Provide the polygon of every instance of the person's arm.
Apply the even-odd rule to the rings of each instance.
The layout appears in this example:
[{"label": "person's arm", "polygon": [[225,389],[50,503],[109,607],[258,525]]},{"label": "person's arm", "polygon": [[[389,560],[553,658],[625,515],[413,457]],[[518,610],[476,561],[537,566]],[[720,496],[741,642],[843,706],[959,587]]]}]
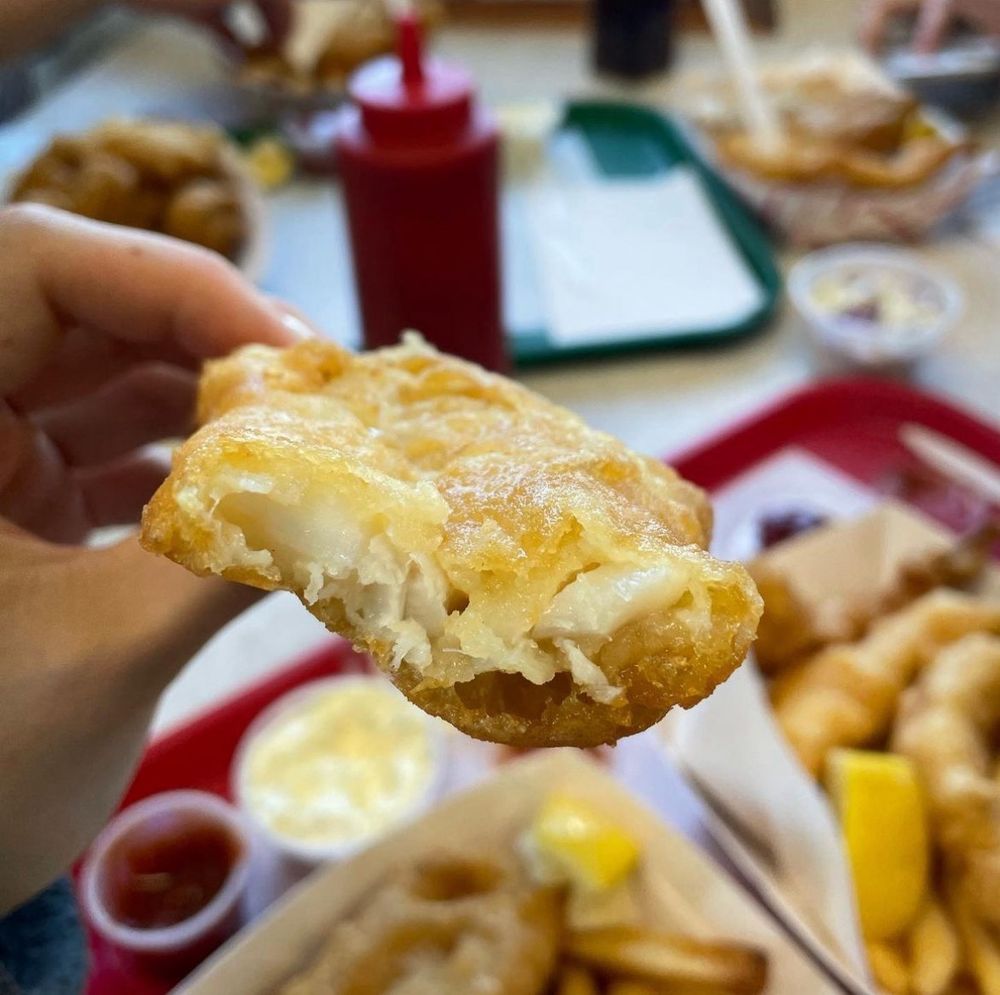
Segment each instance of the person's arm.
[{"label": "person's arm", "polygon": [[966,20],[978,30],[990,35],[1000,35],[1000,0],[865,0],[862,9],[860,34],[862,42],[870,51],[876,52],[882,47],[890,21],[901,13],[916,11],[917,20],[913,38],[913,48],[919,52],[932,52],[940,46],[956,17]]},{"label": "person's arm", "polygon": [[301,334],[303,324],[249,286],[221,257],[172,240],[86,221],[46,208],[18,206],[0,211],[0,724],[0,915],[30,896],[69,866],[113,809],[136,763],[156,701],[169,681],[208,638],[249,603],[254,592],[215,580],[201,580],[141,550],[134,538],[102,551],[75,546],[92,526],[133,520],[164,473],[138,451],[142,445],[189,429],[197,362],[252,341],[286,345]]},{"label": "person's arm", "polygon": [[[0,0],[0,61],[27,53],[49,42],[72,26],[76,22],[105,4],[107,0]],[[127,0],[129,6],[139,11],[177,15],[202,23],[223,37],[231,38],[224,20],[224,12],[231,0]],[[268,33],[267,43],[277,46],[284,40],[290,25],[290,0],[256,0],[255,5],[262,17]]]},{"label": "person's arm", "polygon": [[100,6],[101,0],[4,0],[0,5],[0,61],[22,55],[47,43]]}]

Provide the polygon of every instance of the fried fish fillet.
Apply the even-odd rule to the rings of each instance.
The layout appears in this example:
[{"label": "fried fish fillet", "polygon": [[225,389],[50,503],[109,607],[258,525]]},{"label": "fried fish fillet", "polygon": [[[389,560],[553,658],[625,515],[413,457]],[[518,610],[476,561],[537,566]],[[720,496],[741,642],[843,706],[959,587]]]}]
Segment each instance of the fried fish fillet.
[{"label": "fried fish fillet", "polygon": [[337,925],[312,965],[282,987],[277,995],[541,995],[555,967],[561,920],[561,901],[557,892],[530,884],[512,861],[497,861],[488,857],[439,857],[425,861],[386,882],[355,917]]},{"label": "fried fish fillet", "polygon": [[370,653],[411,701],[476,737],[518,746],[597,745],[647,728],[674,705],[693,706],[739,666],[754,635],[761,608],[754,585],[743,567],[715,560],[706,552],[711,512],[703,494],[659,462],[631,453],[623,444],[518,385],[431,349],[414,335],[405,344],[359,356],[328,342],[307,342],[284,351],[255,345],[208,365],[202,379],[199,416],[203,426],[176,454],[173,471],[144,511],[142,543],[199,574],[216,574],[262,588],[292,590],[319,620]]},{"label": "fried fish fillet", "polygon": [[771,683],[771,698],[776,720],[803,766],[814,776],[819,778],[829,751],[838,747],[866,747],[888,734],[902,694],[939,651],[973,632],[1000,633],[1000,602],[943,588],[932,591],[881,619],[857,642],[829,646]]},{"label": "fried fish fillet", "polygon": [[906,692],[896,717],[892,740],[893,750],[911,758],[919,773],[936,839],[952,869],[965,880],[963,886],[980,916],[995,925],[1000,924],[1000,786],[990,774],[996,731],[1000,726],[1000,637],[975,632],[943,649],[923,672],[919,681]]},{"label": "fried fish fillet", "polygon": [[858,598],[848,593],[839,598],[829,597],[819,602],[802,597],[792,577],[772,567],[767,553],[748,566],[764,603],[764,612],[759,625],[753,653],[761,670],[770,677],[782,672],[828,645],[852,641],[866,632],[880,617],[904,607],[935,588],[968,589],[979,579],[990,560],[992,549],[1000,535],[1000,526],[992,522],[985,523],[942,550],[926,551],[902,564],[888,586],[875,597]]}]

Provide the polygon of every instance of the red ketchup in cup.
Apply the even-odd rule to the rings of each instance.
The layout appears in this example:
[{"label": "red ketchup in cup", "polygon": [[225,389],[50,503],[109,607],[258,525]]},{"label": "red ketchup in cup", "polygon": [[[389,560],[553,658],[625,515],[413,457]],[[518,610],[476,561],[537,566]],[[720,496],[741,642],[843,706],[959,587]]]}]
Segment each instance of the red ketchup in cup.
[{"label": "red ketchup in cup", "polygon": [[190,970],[237,930],[241,920],[241,903],[249,877],[250,839],[237,810],[212,794],[195,791],[176,791],[149,797],[125,810],[109,824],[93,845],[81,878],[82,905],[95,931],[146,968],[175,976]]}]

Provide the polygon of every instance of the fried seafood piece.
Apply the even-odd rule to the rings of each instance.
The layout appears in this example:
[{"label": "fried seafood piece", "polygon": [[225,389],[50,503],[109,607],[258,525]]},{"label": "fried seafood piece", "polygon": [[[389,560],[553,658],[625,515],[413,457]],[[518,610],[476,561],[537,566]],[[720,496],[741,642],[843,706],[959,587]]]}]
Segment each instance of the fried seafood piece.
[{"label": "fried seafood piece", "polygon": [[357,356],[329,342],[312,341],[284,351],[254,345],[208,366],[201,385],[200,429],[178,452],[172,472],[144,512],[143,543],[199,574],[216,574],[266,589],[292,589],[315,616],[368,652],[413,702],[475,737],[518,746],[597,745],[647,728],[674,705],[690,706],[705,697],[740,664],[751,641],[760,611],[760,600],[743,566],[716,561],[706,552],[711,512],[703,494],[658,461],[631,453],[623,444],[503,377],[444,355],[410,335],[401,346]]},{"label": "fried seafood piece", "polygon": [[590,971],[580,965],[572,964],[566,964],[561,969],[553,987],[553,995],[600,995],[600,988],[597,980]]},{"label": "fried seafood piece", "polygon": [[754,647],[754,655],[762,672],[769,675],[776,674],[828,644],[855,640],[880,616],[903,607],[936,587],[966,588],[978,580],[990,559],[991,550],[1000,533],[997,523],[987,522],[943,550],[925,553],[906,561],[889,587],[877,597],[860,602],[853,598],[829,599],[819,604],[807,602],[799,593],[790,578],[769,566],[766,555],[750,565],[750,572],[765,603]]},{"label": "fried seafood piece", "polygon": [[512,861],[485,857],[442,857],[426,861],[385,884],[353,918],[336,926],[312,965],[282,986],[276,995],[542,995],[555,969],[561,923],[561,896],[555,891],[532,885]]},{"label": "fried seafood piece", "polygon": [[14,183],[10,200],[36,202],[58,207],[96,220],[166,233],[214,250],[235,260],[248,237],[246,193],[234,153],[221,133],[211,127],[153,120],[110,120],[78,136],[57,136]]},{"label": "fried seafood piece", "polygon": [[371,3],[364,0],[353,0],[342,7],[343,14],[336,24],[317,60],[314,72],[319,81],[327,84],[342,85],[348,76],[363,63],[377,56],[391,52],[395,43],[395,31],[393,22],[386,6],[381,3]]},{"label": "fried seafood piece", "polygon": [[282,88],[293,94],[308,94],[313,87],[313,81],[310,73],[294,65],[288,57],[269,49],[251,49],[246,51],[239,75],[243,82],[251,84]]},{"label": "fried seafood piece", "polygon": [[746,171],[765,180],[793,183],[844,182],[856,187],[879,189],[901,189],[914,187],[928,180],[953,157],[969,147],[965,144],[936,135],[912,137],[890,154],[877,153],[864,148],[844,147],[824,136],[793,135],[774,145],[766,145],[747,132],[738,132],[718,138],[717,148],[722,161],[734,168]]},{"label": "fried seafood piece", "polygon": [[75,180],[77,172],[87,154],[86,142],[83,138],[76,136],[56,136],[52,140],[47,149],[28,165],[20,175],[14,178],[10,193],[10,201],[22,200],[29,190],[49,189],[65,191]]},{"label": "fried seafood piece", "polygon": [[[324,11],[323,24],[298,24],[293,32],[299,39],[319,43],[312,52],[276,52],[270,47],[252,47],[245,50],[239,76],[245,82],[286,91],[289,95],[303,97],[322,94],[324,90],[341,90],[346,84],[349,76],[363,64],[379,56],[391,54],[396,46],[396,30],[390,6],[381,0],[340,0]],[[426,32],[432,31],[442,19],[443,9],[438,0],[418,0],[412,6]]]},{"label": "fried seafood piece", "polygon": [[166,206],[163,229],[166,234],[202,245],[232,259],[247,236],[246,221],[239,197],[232,184],[223,180],[203,178],[190,181],[175,192]]},{"label": "fried seafood piece", "polygon": [[943,588],[929,593],[906,607],[879,620],[860,641],[828,647],[775,681],[770,689],[776,720],[804,767],[815,777],[820,774],[827,752],[834,747],[866,746],[889,732],[901,694],[940,649],[973,632],[1000,632],[1000,601],[986,600]]},{"label": "fried seafood piece", "polygon": [[[912,95],[885,76],[874,63],[853,52],[810,52],[794,59],[760,67],[759,76],[763,88],[780,119],[783,132],[804,136],[823,136],[841,146],[887,152],[898,147],[918,106]],[[742,127],[737,89],[727,78],[713,81],[696,89],[689,99],[687,110],[693,113],[696,121],[713,133],[727,133]]]},{"label": "fried seafood piece", "polygon": [[219,132],[213,128],[169,121],[120,119],[107,121],[90,133],[90,140],[105,150],[131,163],[144,173],[168,183],[175,183],[184,178],[211,173],[218,168],[222,140]]},{"label": "fried seafood piece", "polygon": [[904,564],[892,588],[882,599],[880,609],[885,611],[903,606],[934,587],[943,586],[962,589],[977,581],[990,561],[992,548],[1000,536],[1000,527],[995,521],[988,521],[943,550],[912,559]]},{"label": "fried seafood piece", "polygon": [[942,651],[923,672],[919,682],[904,695],[896,720],[892,744],[894,750],[914,760],[927,796],[935,838],[965,881],[964,888],[981,916],[1000,926],[1000,786],[991,775],[995,735],[1000,726],[1000,637],[972,633]]},{"label": "fried seafood piece", "polygon": [[787,577],[769,568],[765,562],[750,564],[749,570],[762,598],[764,607],[753,651],[759,668],[766,675],[777,674],[829,644],[848,641],[859,635],[862,628],[861,621],[851,607],[839,600],[832,599],[820,604],[807,603]]},{"label": "fried seafood piece", "polygon": [[759,178],[771,181],[793,183],[830,181],[838,178],[841,169],[836,145],[828,140],[813,138],[805,139],[786,137],[778,142],[765,144],[748,132],[736,132],[718,137],[715,147],[722,162],[732,168],[748,172]]},{"label": "fried seafood piece", "polygon": [[[368,0],[344,0],[340,6],[341,15],[333,25],[325,44],[319,54],[314,69],[314,74],[320,83],[330,86],[342,86],[350,74],[364,63],[380,55],[391,53],[396,45],[396,27],[388,5],[380,2],[373,3]],[[424,32],[433,32],[443,20],[444,10],[439,0],[418,0],[413,5]]]}]

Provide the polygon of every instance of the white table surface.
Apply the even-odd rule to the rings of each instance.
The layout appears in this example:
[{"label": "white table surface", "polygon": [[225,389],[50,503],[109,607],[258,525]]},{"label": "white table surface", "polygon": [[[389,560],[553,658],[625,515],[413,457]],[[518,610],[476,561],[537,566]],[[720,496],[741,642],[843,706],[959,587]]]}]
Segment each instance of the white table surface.
[{"label": "white table surface", "polygon": [[[793,316],[786,309],[763,334],[717,350],[673,352],[525,372],[519,376],[526,384],[646,453],[664,455],[816,376],[819,369]],[[113,113],[200,113],[225,105],[225,70],[204,36],[170,22],[149,24],[15,123],[0,129],[0,172],[20,165],[55,132],[81,129]],[[678,99],[678,73],[653,84],[624,90],[589,76],[585,32],[568,27],[496,30],[463,26],[444,31],[439,50],[473,67],[486,100],[492,103],[596,94],[626,96],[662,106]],[[272,254],[262,285],[301,308],[330,335],[351,340],[357,326],[338,195],[332,184],[298,181],[269,200]],[[920,251],[959,280],[969,300],[964,320],[945,345],[913,375],[916,383],[952,396],[991,420],[1000,421],[1000,250],[959,231]],[[187,668],[165,695],[155,723],[159,732],[328,638],[322,628],[289,596],[275,594],[220,633]],[[847,41],[852,25],[849,5],[815,0],[789,2],[783,34],[760,44],[765,51],[782,52],[812,40]],[[715,57],[707,39],[683,39],[682,67],[704,63]]]}]

